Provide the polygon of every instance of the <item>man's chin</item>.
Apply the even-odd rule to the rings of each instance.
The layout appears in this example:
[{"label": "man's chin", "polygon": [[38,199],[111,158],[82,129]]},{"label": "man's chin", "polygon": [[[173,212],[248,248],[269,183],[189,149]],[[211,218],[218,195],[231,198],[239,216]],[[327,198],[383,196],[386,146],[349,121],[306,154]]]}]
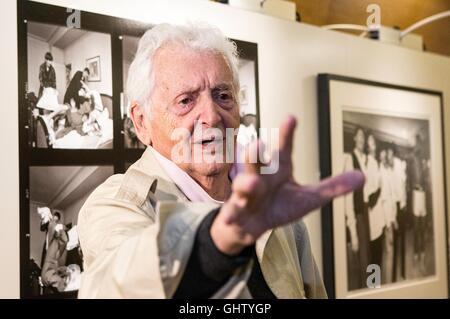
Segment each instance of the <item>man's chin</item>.
[{"label": "man's chin", "polygon": [[196,172],[197,174],[205,176],[213,176],[220,175],[226,173],[228,173],[230,169],[232,164],[228,163],[213,163],[203,162],[201,163],[193,163],[191,167],[191,170]]}]

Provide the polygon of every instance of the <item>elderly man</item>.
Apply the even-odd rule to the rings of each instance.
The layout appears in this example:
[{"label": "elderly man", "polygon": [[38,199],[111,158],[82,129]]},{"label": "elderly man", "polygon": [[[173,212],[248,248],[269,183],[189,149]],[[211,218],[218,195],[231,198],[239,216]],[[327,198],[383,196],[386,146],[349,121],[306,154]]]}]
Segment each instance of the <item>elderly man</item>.
[{"label": "elderly man", "polygon": [[[279,169],[273,174],[259,175],[261,163],[252,161],[247,155],[243,171],[233,177],[233,162],[205,160],[212,148],[224,154],[228,145],[233,145],[235,137],[224,139],[226,128],[236,129],[239,125],[239,109],[237,98],[239,88],[236,47],[216,29],[206,26],[175,26],[164,24],[150,29],[140,41],[134,61],[130,67],[127,88],[131,104],[129,112],[140,141],[148,147],[142,157],[122,175],[114,175],[93,192],[80,211],[78,223],[80,243],[84,254],[85,270],[79,294],[79,298],[183,298],[190,297],[237,298],[241,297],[284,298],[327,297],[312,255],[306,228],[298,219],[335,197],[362,186],[364,178],[359,172],[350,172],[312,186],[300,186],[293,179],[291,158],[295,120],[289,117],[280,127],[279,148]],[[179,149],[179,130],[190,133],[187,140],[192,160],[174,160],[174,149]],[[197,129],[215,129],[213,135],[196,135]],[[253,150],[260,147],[260,142],[250,145]]]}]

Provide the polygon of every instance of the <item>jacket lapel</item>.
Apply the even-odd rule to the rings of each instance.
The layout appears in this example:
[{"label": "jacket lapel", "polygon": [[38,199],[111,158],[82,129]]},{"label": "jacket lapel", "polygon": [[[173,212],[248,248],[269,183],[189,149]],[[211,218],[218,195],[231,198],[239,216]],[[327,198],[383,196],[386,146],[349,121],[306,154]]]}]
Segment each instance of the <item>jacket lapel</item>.
[{"label": "jacket lapel", "polygon": [[256,243],[256,251],[264,278],[272,291],[278,298],[305,298],[305,293],[303,287],[303,280],[301,276],[300,266],[292,228],[289,224],[288,226],[276,229],[265,233]]}]

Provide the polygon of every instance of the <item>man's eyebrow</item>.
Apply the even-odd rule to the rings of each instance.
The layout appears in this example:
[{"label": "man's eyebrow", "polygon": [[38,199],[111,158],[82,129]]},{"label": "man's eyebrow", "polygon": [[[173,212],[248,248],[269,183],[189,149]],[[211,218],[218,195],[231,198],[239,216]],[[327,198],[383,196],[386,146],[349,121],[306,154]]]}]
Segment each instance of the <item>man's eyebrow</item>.
[{"label": "man's eyebrow", "polygon": [[182,88],[181,87],[178,91],[177,89],[175,96],[176,94],[177,97],[181,95],[186,94],[198,93],[200,90],[200,88],[192,86],[187,86]]},{"label": "man's eyebrow", "polygon": [[232,84],[228,83],[221,83],[213,87],[213,90],[228,90],[232,88]]}]

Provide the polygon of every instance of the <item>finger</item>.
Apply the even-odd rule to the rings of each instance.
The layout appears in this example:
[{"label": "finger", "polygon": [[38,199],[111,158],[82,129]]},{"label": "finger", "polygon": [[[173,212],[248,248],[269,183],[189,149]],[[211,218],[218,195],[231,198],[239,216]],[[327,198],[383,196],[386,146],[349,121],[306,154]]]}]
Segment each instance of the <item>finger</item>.
[{"label": "finger", "polygon": [[288,116],[288,118],[284,121],[280,127],[279,148],[279,154],[281,162],[290,162],[292,154],[293,146],[294,133],[297,123],[296,119],[292,116]]},{"label": "finger", "polygon": [[324,201],[328,201],[334,198],[359,189],[364,186],[365,180],[364,174],[360,170],[354,170],[339,175],[337,176],[328,178],[322,181],[318,185],[318,191],[321,197]]},{"label": "finger", "polygon": [[304,217],[309,213],[324,205],[334,198],[362,187],[364,183],[364,175],[359,171],[351,171],[340,175],[326,179],[315,185],[301,186],[294,186],[285,189],[285,192],[282,196],[282,200],[286,206],[285,211],[290,213],[277,215],[276,226],[282,225]]},{"label": "finger", "polygon": [[328,178],[315,185],[302,186],[300,191],[297,195],[299,204],[301,201],[301,208],[298,212],[305,214],[324,205],[333,199],[337,197],[356,190],[364,186],[365,178],[361,171],[355,170],[341,174],[337,176]]},{"label": "finger", "polygon": [[241,197],[246,197],[251,196],[254,192],[256,188],[256,186],[258,182],[258,175],[254,174],[244,173],[237,175],[232,184],[232,189],[233,193],[234,193]]},{"label": "finger", "polygon": [[245,154],[244,172],[248,174],[259,174],[260,172],[260,168],[262,164],[259,157],[259,154],[263,154],[264,150],[264,144],[260,139],[256,139],[258,140],[252,142],[246,147]]},{"label": "finger", "polygon": [[227,220],[226,219],[227,223],[231,223],[236,222],[241,218],[245,218],[244,214],[245,215],[251,214],[252,211],[256,211],[255,206],[258,203],[262,200],[258,200],[264,192],[264,186],[259,176],[255,174],[247,174],[243,173],[238,175],[234,180],[232,186],[232,194],[227,202],[232,205],[233,209],[230,209]]}]

